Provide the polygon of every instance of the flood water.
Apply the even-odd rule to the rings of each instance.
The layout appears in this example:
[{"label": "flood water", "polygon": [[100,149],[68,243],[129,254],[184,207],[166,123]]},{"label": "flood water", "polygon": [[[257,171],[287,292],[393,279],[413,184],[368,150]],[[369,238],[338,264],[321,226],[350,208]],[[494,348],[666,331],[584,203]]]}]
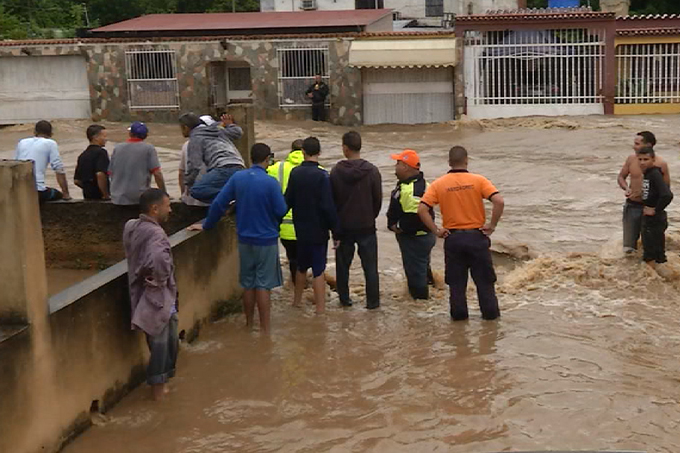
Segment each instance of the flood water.
[{"label": "flood water", "polygon": [[[469,288],[472,319],[463,323],[449,322],[446,290],[437,289],[428,303],[408,299],[396,241],[379,218],[382,309],[368,313],[359,303],[349,310],[340,309],[333,294],[326,316],[315,316],[311,307],[292,309],[289,289],[274,292],[271,341],[244,329],[242,316],[229,317],[202,330],[199,340],[183,347],[170,397],[162,403],[151,403],[145,386],[138,388],[65,449],[65,453],[162,452],[192,453],[213,452],[483,452],[537,450],[624,449],[659,452],[680,452],[680,332],[680,241],[678,200],[669,206],[668,263],[657,272],[621,253],[621,207],[624,197],[615,180],[637,131],[649,129],[658,135],[657,152],[669,161],[673,183],[678,186],[680,117],[649,116],[506,120],[465,125],[363,127],[365,157],[378,165],[384,177],[385,207],[395,179],[389,154],[407,147],[419,150],[428,180],[446,173],[446,152],[454,143],[466,146],[471,154],[470,170],[488,176],[506,198],[506,212],[492,240],[494,250],[503,254],[498,289],[503,318],[497,322],[481,321],[473,288]],[[323,164],[329,167],[340,158],[340,137],[346,128],[304,123],[257,123],[257,135],[283,157],[291,140],[315,134],[323,144]],[[150,141],[165,147],[160,157],[168,180],[176,181],[177,150],[183,141],[174,125],[152,125]],[[72,167],[83,143],[64,137],[62,149]],[[355,301],[362,301],[363,282],[356,262],[352,282]],[[0,150],[7,147],[21,130],[0,131]],[[443,261],[440,242],[433,255],[434,268],[441,273]],[[123,138],[124,125],[111,125],[113,137]]]}]

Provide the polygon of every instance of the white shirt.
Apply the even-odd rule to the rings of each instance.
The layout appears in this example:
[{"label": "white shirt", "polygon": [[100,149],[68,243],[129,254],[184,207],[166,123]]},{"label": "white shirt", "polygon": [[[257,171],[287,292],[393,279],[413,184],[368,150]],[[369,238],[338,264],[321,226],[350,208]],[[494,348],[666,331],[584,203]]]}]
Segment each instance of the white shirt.
[{"label": "white shirt", "polygon": [[15,160],[30,161],[34,162],[34,174],[37,191],[45,191],[47,188],[45,184],[45,174],[48,164],[50,164],[55,173],[65,173],[58,149],[57,143],[54,140],[41,137],[33,137],[20,140],[16,148]]}]

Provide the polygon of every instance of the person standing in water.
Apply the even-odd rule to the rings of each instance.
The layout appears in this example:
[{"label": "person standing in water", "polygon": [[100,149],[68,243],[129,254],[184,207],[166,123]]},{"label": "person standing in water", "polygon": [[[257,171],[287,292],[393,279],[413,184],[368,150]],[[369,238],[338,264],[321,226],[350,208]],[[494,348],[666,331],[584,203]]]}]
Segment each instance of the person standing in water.
[{"label": "person standing in water", "polygon": [[[441,238],[445,239],[445,249],[446,282],[450,288],[450,314],[454,321],[469,319],[466,293],[469,272],[477,288],[479,303],[483,319],[492,321],[501,315],[495,291],[496,274],[493,266],[489,237],[495,230],[504,210],[504,200],[493,184],[483,176],[468,172],[468,154],[466,149],[460,146],[454,146],[449,153],[449,164],[451,168],[448,174],[436,180],[431,184],[422,198],[418,210],[418,215],[427,228]],[[440,204],[443,228],[438,228],[431,216],[431,209]],[[486,223],[484,203],[485,199],[491,201],[493,208],[490,222]]]},{"label": "person standing in water", "polygon": [[640,150],[637,154],[640,168],[643,172],[642,191],[642,201],[644,205],[641,230],[643,246],[643,260],[649,264],[654,263],[666,263],[665,246],[665,232],[668,226],[667,216],[665,210],[672,200],[673,195],[663,178],[660,168],[655,165],[655,154],[651,146]]},{"label": "person standing in water", "polygon": [[306,95],[311,99],[312,105],[312,117],[313,121],[325,121],[325,100],[329,93],[329,87],[323,80],[321,75],[316,74],[314,83],[310,86],[306,92]]},{"label": "person standing in water", "polygon": [[[652,132],[642,131],[635,136],[633,147],[635,153],[628,156],[618,176],[618,184],[625,193],[626,199],[623,210],[623,248],[625,253],[629,254],[637,251],[637,243],[640,238],[643,214],[642,189],[643,173],[640,166],[637,154],[644,148],[653,148],[656,144],[656,138]],[[655,166],[660,168],[664,180],[670,188],[670,177],[668,165],[658,154],[655,159]],[[626,181],[630,175],[630,184]]]}]

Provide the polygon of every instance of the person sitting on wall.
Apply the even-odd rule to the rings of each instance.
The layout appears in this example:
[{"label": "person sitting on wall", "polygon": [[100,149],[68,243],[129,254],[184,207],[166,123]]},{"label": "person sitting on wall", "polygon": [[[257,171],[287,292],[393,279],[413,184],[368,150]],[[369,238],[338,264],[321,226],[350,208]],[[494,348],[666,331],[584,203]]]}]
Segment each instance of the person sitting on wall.
[{"label": "person sitting on wall", "polygon": [[[193,198],[190,194],[190,188],[185,182],[185,178],[189,140],[190,129],[181,125],[182,134],[187,139],[184,144],[181,151],[181,157],[178,172],[178,180],[181,193],[181,202],[190,206],[196,206],[205,207],[209,205]],[[207,126],[211,126],[217,122],[209,115],[204,115],[198,118]],[[203,164],[196,179],[196,181],[200,180],[206,172],[205,164]],[[196,122],[192,118],[191,123]]]},{"label": "person sitting on wall", "polygon": [[306,95],[312,100],[312,119],[315,121],[325,121],[325,100],[329,93],[329,87],[322,79],[322,75],[316,74],[314,83],[310,86],[306,92]]},{"label": "person sitting on wall", "polygon": [[[40,203],[61,200],[70,200],[69,188],[63,164],[60,157],[57,144],[52,138],[52,127],[51,123],[45,120],[41,120],[36,123],[33,137],[20,140],[16,148],[15,159],[23,161],[32,161],[34,164],[34,173],[36,189],[38,193]],[[45,175],[48,163],[56,174],[56,179],[62,191],[45,186]]]},{"label": "person sitting on wall", "polygon": [[109,170],[111,181],[111,198],[114,205],[138,205],[141,194],[150,188],[152,175],[160,191],[166,192],[165,182],[155,147],[143,141],[148,137],[148,128],[143,122],[133,122],[129,128],[129,136],[128,140],[115,146],[111,158]]},{"label": "person sitting on wall", "polygon": [[168,220],[171,210],[169,197],[164,191],[157,189],[147,189],[139,198],[141,214],[138,219],[129,220],[124,227],[123,239],[128,267],[128,279],[131,307],[131,330],[142,330],[146,335],[150,355],[147,371],[147,383],[153,388],[153,398],[158,401],[162,399],[167,392],[167,384],[170,378],[174,377],[179,344],[178,335],[178,322],[177,289],[174,273],[174,266],[171,248],[168,237],[161,225]]},{"label": "person sitting on wall", "polygon": [[[206,203],[211,203],[235,173],[245,168],[245,163],[234,142],[242,137],[243,131],[235,122],[233,116],[225,114],[221,116],[221,122],[217,124],[205,125],[196,114],[186,113],[179,120],[184,135],[189,138],[186,167],[184,182],[187,186],[191,187],[190,194],[193,198]],[[204,165],[208,172],[198,181],[198,176]]]},{"label": "person sitting on wall", "polygon": [[87,128],[86,135],[90,144],[87,148],[78,158],[74,178],[74,183],[83,190],[83,197],[87,200],[110,200],[109,187],[108,171],[110,163],[108,152],[103,148],[107,142],[107,132],[105,126],[94,124]]}]

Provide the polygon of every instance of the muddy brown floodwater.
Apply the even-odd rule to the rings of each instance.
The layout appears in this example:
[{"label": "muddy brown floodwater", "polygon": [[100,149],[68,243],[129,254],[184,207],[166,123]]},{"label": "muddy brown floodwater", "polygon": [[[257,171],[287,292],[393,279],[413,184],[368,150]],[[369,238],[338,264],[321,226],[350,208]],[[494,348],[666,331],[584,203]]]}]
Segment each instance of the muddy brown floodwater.
[{"label": "muddy brown floodwater", "polygon": [[[395,180],[389,154],[409,146],[421,152],[425,174],[430,179],[446,173],[446,150],[459,143],[471,150],[471,170],[488,176],[506,198],[506,212],[492,242],[499,264],[499,297],[504,317],[498,322],[481,322],[471,287],[472,320],[462,324],[448,321],[446,291],[438,288],[427,304],[408,299],[396,243],[379,218],[382,309],[371,313],[358,306],[342,311],[333,295],[326,316],[314,316],[311,307],[292,309],[289,289],[275,291],[271,342],[243,329],[241,316],[230,317],[202,330],[199,340],[183,347],[170,399],[158,405],[148,400],[147,388],[139,388],[108,413],[95,418],[95,426],[66,447],[66,453],[159,452],[394,452],[625,449],[673,453],[680,451],[680,332],[680,240],[677,202],[669,206],[669,263],[657,272],[641,264],[640,257],[621,257],[621,207],[624,197],[615,180],[637,130],[651,129],[659,138],[658,152],[669,160],[674,186],[680,171],[677,155],[680,136],[680,117],[631,117],[539,118],[422,126],[383,126],[362,128],[365,157],[379,165],[384,178],[385,206]],[[340,136],[346,129],[323,124],[258,122],[258,138],[270,144],[283,157],[291,140],[315,134],[323,144],[323,164],[329,167],[340,158]],[[162,147],[161,158],[168,180],[174,181],[181,139],[175,125],[152,125],[150,141]],[[71,176],[77,154],[84,146],[81,123],[60,124],[56,128]],[[13,128],[0,131],[0,150],[10,150],[24,131]],[[354,299],[360,301],[364,292],[356,262],[352,279]],[[443,260],[440,243],[433,256],[434,267],[441,272]],[[125,125],[110,124],[113,138],[123,139]]]}]

